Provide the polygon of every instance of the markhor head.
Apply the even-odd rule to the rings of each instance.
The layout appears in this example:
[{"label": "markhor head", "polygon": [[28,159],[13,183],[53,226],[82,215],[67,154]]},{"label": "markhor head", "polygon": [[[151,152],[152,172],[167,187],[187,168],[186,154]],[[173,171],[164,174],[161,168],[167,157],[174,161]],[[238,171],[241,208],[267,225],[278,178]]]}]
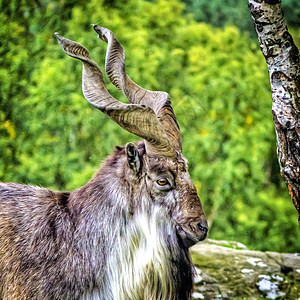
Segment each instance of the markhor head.
[{"label": "markhor head", "polygon": [[182,141],[179,127],[171,105],[170,96],[166,92],[145,90],[130,79],[125,70],[125,56],[123,48],[116,39],[112,31],[94,24],[94,29],[102,40],[108,44],[105,65],[105,70],[112,83],[124,93],[131,104],[125,104],[112,97],[106,89],[101,70],[92,59],[86,49],[79,44],[63,37],[56,33],[55,35],[63,51],[70,56],[81,60],[83,64],[83,80],[82,84],[84,96],[90,103],[108,116],[126,130],[144,139],[144,151],[139,151],[136,145],[130,142],[126,145],[124,153],[127,157],[128,166],[131,170],[132,182],[135,182],[136,188],[141,185],[146,185],[148,193],[153,202],[165,207],[170,215],[176,229],[177,234],[185,247],[189,247],[199,241],[205,239],[208,229],[206,219],[195,187],[190,178],[186,159],[182,156]]}]

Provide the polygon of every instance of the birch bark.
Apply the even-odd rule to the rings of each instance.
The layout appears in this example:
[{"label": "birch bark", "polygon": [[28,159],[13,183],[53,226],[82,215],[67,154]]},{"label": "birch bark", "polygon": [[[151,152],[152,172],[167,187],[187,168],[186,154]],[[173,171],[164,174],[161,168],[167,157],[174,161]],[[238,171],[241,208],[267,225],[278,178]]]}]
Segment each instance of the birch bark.
[{"label": "birch bark", "polygon": [[287,28],[281,7],[281,0],[249,0],[249,6],[252,18],[259,41],[261,50],[266,60],[268,66],[273,100],[272,110],[277,140],[277,151],[281,174],[285,181],[295,207],[299,215],[298,221],[300,225],[300,76],[299,53]]}]

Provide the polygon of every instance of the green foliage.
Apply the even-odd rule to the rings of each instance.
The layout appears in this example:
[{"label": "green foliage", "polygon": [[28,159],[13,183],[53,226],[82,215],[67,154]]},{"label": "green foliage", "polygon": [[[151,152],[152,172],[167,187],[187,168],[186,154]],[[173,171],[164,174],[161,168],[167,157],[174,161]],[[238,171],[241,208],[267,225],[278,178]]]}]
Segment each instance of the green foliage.
[{"label": "green foliage", "polygon": [[204,22],[211,24],[217,27],[223,27],[227,25],[234,25],[238,27],[242,30],[250,31],[254,32],[253,26],[248,7],[248,1],[242,0],[213,0],[209,1],[203,0],[183,0],[186,4],[186,11],[192,14],[197,21]]},{"label": "green foliage", "polygon": [[[251,35],[256,38],[248,7],[248,0],[209,0],[211,1],[203,0],[183,0],[186,5],[186,12],[191,13],[197,21],[209,23],[217,27],[223,27],[227,25],[235,25],[241,30],[251,32]],[[285,14],[288,25],[292,27],[300,27],[300,2],[297,0],[282,0],[282,7]]]},{"label": "green foliage", "polygon": [[[147,89],[169,91],[184,140],[184,154],[189,160],[191,175],[197,187],[211,224],[210,237],[237,240],[255,249],[286,251],[295,251],[299,249],[300,233],[296,223],[297,215],[279,175],[276,153],[276,146],[271,109],[271,96],[267,68],[256,42],[250,39],[248,34],[242,34],[236,26],[229,26],[219,29],[203,23],[198,23],[184,13],[184,4],[178,1],[159,0],[152,2],[140,0],[116,1],[54,1],[42,0],[34,3],[14,0],[7,3],[1,2],[0,29],[1,44],[0,67],[1,88],[0,119],[0,180],[28,183],[63,190],[75,189],[88,181],[104,158],[118,145],[137,139],[120,128],[104,115],[89,105],[81,94],[81,64],[62,53],[53,35],[55,31],[84,45],[103,69],[106,49],[106,44],[99,40],[90,25],[95,23],[112,29],[126,50],[126,69],[132,79]],[[106,79],[110,93],[124,102],[124,96]],[[215,1],[205,1],[208,6]]]}]

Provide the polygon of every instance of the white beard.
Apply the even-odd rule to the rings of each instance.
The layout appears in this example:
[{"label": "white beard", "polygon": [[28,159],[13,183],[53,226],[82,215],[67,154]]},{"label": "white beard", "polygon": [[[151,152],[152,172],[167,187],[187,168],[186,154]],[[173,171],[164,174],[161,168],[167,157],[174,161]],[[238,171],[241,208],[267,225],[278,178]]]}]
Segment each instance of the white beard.
[{"label": "white beard", "polygon": [[121,226],[124,224],[116,224],[121,230],[119,235],[114,243],[109,255],[107,269],[108,267],[106,282],[108,283],[107,288],[103,293],[105,297],[94,296],[90,299],[132,300],[151,299],[172,299],[170,295],[174,295],[176,282],[173,277],[172,270],[172,258],[177,256],[179,250],[174,246],[170,248],[170,245],[177,245],[175,230],[172,225],[166,211],[160,206],[153,206],[150,211],[143,210],[137,211],[126,226]]}]

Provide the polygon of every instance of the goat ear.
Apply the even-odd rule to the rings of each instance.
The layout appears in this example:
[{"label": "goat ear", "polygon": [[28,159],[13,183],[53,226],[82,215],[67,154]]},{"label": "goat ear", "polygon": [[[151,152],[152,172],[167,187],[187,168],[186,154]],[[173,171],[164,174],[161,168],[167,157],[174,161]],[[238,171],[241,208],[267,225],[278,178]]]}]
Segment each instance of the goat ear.
[{"label": "goat ear", "polygon": [[141,160],[137,147],[132,143],[128,143],[127,145],[126,143],[125,149],[127,157],[127,160],[130,167],[136,174],[140,171],[141,164]]}]

